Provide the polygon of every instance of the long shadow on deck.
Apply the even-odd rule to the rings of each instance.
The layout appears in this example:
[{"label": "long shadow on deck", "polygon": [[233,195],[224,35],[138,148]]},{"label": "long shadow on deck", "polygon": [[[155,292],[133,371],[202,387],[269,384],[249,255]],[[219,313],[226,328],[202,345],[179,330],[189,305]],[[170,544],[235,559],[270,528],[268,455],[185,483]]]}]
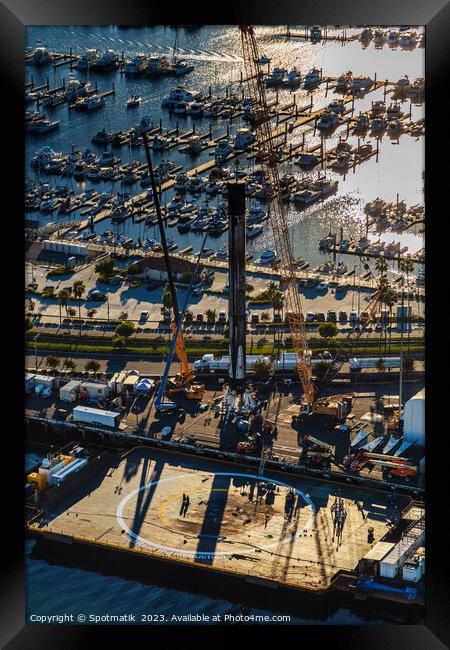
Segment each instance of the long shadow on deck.
[{"label": "long shadow on deck", "polygon": [[212,564],[214,557],[203,554],[213,554],[216,548],[230,487],[231,477],[227,476],[219,476],[215,475],[211,488],[211,492],[206,509],[201,530],[199,534],[199,541],[195,558],[196,560],[208,564]]},{"label": "long shadow on deck", "polygon": [[[141,488],[150,482],[154,484],[147,490],[141,489],[137,494],[135,511],[132,525],[130,526],[130,530],[138,536],[142,525],[144,521],[153,497],[155,491],[163,470],[165,462],[159,459],[155,461],[155,465],[149,476],[146,475],[150,467],[151,459],[144,457],[142,467],[139,487]],[[131,549],[135,547],[136,539],[132,538],[129,545]]]}]

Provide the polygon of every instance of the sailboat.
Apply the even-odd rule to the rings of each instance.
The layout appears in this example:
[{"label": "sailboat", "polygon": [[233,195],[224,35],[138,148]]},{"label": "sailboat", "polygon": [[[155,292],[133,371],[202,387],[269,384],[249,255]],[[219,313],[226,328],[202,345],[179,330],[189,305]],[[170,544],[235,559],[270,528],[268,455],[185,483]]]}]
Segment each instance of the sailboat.
[{"label": "sailboat", "polygon": [[178,48],[178,44],[179,26],[177,26],[176,29],[175,39],[173,51],[173,55],[172,60],[170,65],[170,69],[173,74],[178,77],[189,73],[194,70],[194,66],[188,64],[181,59],[177,60],[176,55]]}]

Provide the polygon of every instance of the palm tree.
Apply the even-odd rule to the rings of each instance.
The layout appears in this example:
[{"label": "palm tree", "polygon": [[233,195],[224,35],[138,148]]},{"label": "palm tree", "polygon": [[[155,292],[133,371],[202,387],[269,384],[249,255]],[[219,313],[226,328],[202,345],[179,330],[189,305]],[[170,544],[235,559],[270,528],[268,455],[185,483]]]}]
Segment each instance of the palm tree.
[{"label": "palm tree", "polygon": [[[406,274],[407,296],[407,308],[408,306],[407,312],[409,317],[410,307],[410,298],[409,283],[410,273],[412,273],[414,269],[414,264],[410,258],[405,258],[400,261],[400,270]],[[410,351],[410,328],[408,325],[407,329],[408,347],[408,354]]]},{"label": "palm tree", "polygon": [[375,266],[376,270],[380,273],[380,278],[384,276],[386,276],[387,268],[388,270],[388,265],[386,259],[381,256],[376,259]]},{"label": "palm tree", "polygon": [[70,297],[71,293],[71,289],[67,288],[63,288],[65,289],[61,289],[58,293],[57,296],[59,307],[60,327],[62,323],[62,315],[61,313],[62,307],[65,307],[67,313],[67,307]]},{"label": "palm tree", "polygon": [[46,363],[48,368],[49,367],[53,372],[57,369],[60,364],[60,359],[57,357],[52,355],[48,355]]},{"label": "palm tree", "polygon": [[375,366],[379,372],[382,372],[384,370],[385,366],[385,362],[383,358],[379,358],[376,363]]},{"label": "palm tree", "polygon": [[35,302],[31,299],[30,298],[27,302],[27,308],[28,312],[33,313],[35,308]]},{"label": "palm tree", "polygon": [[78,306],[79,322],[80,320],[79,327],[79,332],[81,336],[81,299],[84,293],[85,289],[85,285],[82,280],[78,280],[73,283],[72,292],[74,296],[78,301]]},{"label": "palm tree", "polygon": [[89,360],[85,365],[85,369],[87,372],[91,371],[94,373],[98,373],[100,369],[100,364],[98,361],[94,360]]},{"label": "palm tree", "polygon": [[208,324],[209,323],[213,325],[216,319],[216,310],[214,309],[207,309],[205,313]]},{"label": "palm tree", "polygon": [[76,368],[76,366],[75,362],[71,359],[66,359],[64,362],[62,367],[71,372],[75,372]]}]

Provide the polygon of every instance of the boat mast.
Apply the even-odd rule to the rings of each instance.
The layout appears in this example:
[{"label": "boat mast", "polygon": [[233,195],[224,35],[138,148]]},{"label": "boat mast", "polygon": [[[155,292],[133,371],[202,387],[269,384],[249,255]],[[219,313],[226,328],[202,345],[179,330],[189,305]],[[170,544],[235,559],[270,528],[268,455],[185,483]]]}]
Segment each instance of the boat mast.
[{"label": "boat mast", "polygon": [[176,62],[176,54],[178,46],[179,27],[178,25],[176,26],[175,39],[173,51],[172,64],[175,64]]}]

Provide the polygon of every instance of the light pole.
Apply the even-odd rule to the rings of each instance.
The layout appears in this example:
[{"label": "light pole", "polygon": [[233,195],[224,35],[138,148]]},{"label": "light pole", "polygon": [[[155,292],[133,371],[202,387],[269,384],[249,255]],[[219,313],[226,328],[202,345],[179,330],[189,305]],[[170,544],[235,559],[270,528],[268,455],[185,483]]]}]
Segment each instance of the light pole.
[{"label": "light pole", "polygon": [[35,355],[35,367],[36,373],[38,372],[37,353],[37,340],[40,335],[40,333],[37,333],[34,339]]}]

